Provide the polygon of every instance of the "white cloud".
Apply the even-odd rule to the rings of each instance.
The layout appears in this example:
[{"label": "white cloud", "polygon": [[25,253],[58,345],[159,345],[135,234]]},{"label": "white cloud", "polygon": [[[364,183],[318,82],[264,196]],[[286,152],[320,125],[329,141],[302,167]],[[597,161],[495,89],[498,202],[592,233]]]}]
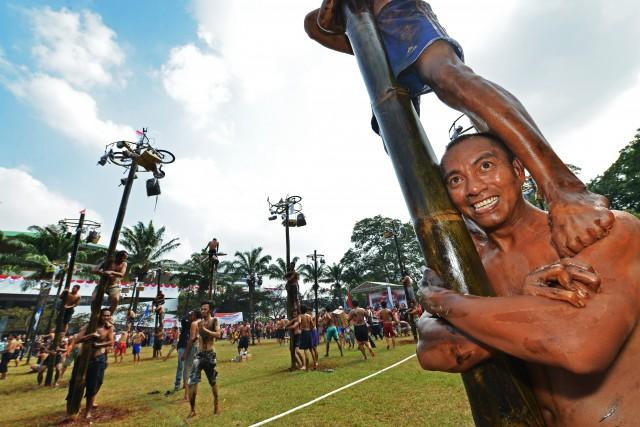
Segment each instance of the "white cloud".
[{"label": "white cloud", "polygon": [[327,64],[308,64],[310,42],[303,29],[303,20],[306,13],[320,4],[295,0],[280,1],[276,7],[272,2],[260,2],[243,0],[221,1],[195,0],[194,5],[195,17],[198,23],[198,35],[220,54],[227,64],[245,100],[258,104],[264,96],[272,95],[280,97],[290,91],[291,79],[298,79],[297,73],[303,74],[315,67]]},{"label": "white cloud", "polygon": [[[49,189],[41,182],[23,170],[0,167],[0,215],[1,221],[0,228],[4,230],[23,230],[32,225],[40,225],[56,223],[63,218],[75,218],[77,213],[85,207],[81,202],[69,199],[62,195]],[[86,217],[102,223],[100,216],[95,212],[89,209]]]},{"label": "white cloud", "polygon": [[55,11],[48,7],[40,9],[33,9],[28,12],[32,22],[36,43],[32,48],[32,52],[41,70],[56,74],[75,85],[86,88],[96,85],[105,85],[113,82],[112,68],[120,65],[124,62],[125,54],[115,41],[116,35],[112,29],[104,25],[100,15],[85,10],[80,13],[75,13],[63,8],[59,11]]},{"label": "white cloud", "polygon": [[223,60],[214,54],[204,52],[192,43],[171,49],[167,62],[162,66],[161,72],[163,85],[168,95],[183,106],[192,119],[195,128],[202,128],[211,123],[213,119],[212,115],[220,106],[231,99],[231,93],[228,85],[230,76]]},{"label": "white cloud", "polygon": [[109,120],[104,120],[99,117],[96,102],[88,93],[74,89],[68,82],[47,75],[37,74],[26,79],[7,84],[9,89],[18,97],[32,106],[49,126],[59,131],[69,138],[83,144],[88,144],[102,147],[109,142],[134,137],[135,131],[128,126],[117,124]]}]

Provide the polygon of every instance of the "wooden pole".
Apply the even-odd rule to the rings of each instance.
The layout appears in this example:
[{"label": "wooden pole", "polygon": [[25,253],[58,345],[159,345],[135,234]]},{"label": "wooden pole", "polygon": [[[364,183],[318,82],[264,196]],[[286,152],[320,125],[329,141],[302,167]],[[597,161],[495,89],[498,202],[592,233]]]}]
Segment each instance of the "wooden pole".
[{"label": "wooden pole", "polygon": [[[406,90],[399,86],[392,74],[378,33],[367,0],[346,0],[341,4],[346,24],[346,31],[363,77],[380,130],[405,198],[425,260],[448,283],[456,290],[484,296],[494,295],[482,264],[460,214],[452,204],[439,172],[439,165]],[[521,365],[514,364],[515,360],[504,355],[498,355],[491,360],[472,369],[462,375],[476,426],[545,426],[544,421]]]}]

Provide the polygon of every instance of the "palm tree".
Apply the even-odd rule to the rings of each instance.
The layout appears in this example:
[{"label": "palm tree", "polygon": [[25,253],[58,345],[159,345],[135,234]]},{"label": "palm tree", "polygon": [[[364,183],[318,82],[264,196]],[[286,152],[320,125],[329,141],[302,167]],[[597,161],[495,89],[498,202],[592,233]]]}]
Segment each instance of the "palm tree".
[{"label": "palm tree", "polygon": [[164,226],[156,229],[151,220],[146,227],[140,220],[137,224],[130,228],[126,226],[122,231],[119,243],[128,251],[129,277],[136,277],[140,280],[144,279],[150,271],[161,266],[169,260],[162,260],[162,257],[179,246],[178,238],[174,238],[165,243],[165,239],[164,235],[166,230]]},{"label": "palm tree", "polygon": [[20,274],[23,270],[25,266],[25,255],[31,247],[25,243],[15,238],[8,237],[0,230],[0,274]]},{"label": "palm tree", "polygon": [[[285,276],[288,271],[285,261],[281,258],[277,258],[276,262],[270,265],[268,269],[267,276],[272,279],[279,281],[286,282]],[[294,266],[295,271],[302,275],[302,269],[306,268],[304,264],[298,264],[299,258],[300,257],[294,256],[291,261]]]},{"label": "palm tree", "polygon": [[199,293],[203,293],[208,285],[209,267],[207,257],[208,256],[201,251],[192,253],[189,259],[179,265],[176,272],[173,276],[183,289],[194,284],[198,286]]},{"label": "palm tree", "polygon": [[325,271],[324,277],[322,278],[321,282],[326,283],[331,283],[332,286],[334,303],[337,303],[337,305],[342,305],[342,292],[343,284],[345,280],[344,267],[339,263],[335,263],[328,267]]},{"label": "palm tree", "polygon": [[325,273],[325,265],[322,263],[317,263],[317,271],[315,271],[315,264],[306,264],[302,266],[299,273],[302,279],[305,283],[313,283],[312,287],[305,293],[304,299],[308,301],[313,299],[313,306],[317,313],[318,304],[316,303],[318,298],[317,297],[318,292],[322,293],[318,283],[316,282],[322,282],[322,278]]},{"label": "palm tree", "polygon": [[261,285],[260,280],[256,283],[255,276],[270,275],[270,268],[269,264],[272,258],[270,255],[262,255],[262,248],[258,247],[248,252],[237,252],[234,254],[235,258],[232,265],[235,272],[243,277],[246,277],[249,290],[249,317],[252,324],[254,320],[254,298],[255,284]]},{"label": "palm tree", "polygon": [[35,270],[34,274],[31,277],[35,279],[49,278],[54,269],[56,264],[64,264],[67,259],[67,254],[72,250],[73,240],[69,238],[65,227],[58,225],[50,225],[43,227],[33,225],[27,228],[32,234],[22,234],[17,236],[13,239],[22,243],[20,254],[22,260],[20,265],[26,269]]}]

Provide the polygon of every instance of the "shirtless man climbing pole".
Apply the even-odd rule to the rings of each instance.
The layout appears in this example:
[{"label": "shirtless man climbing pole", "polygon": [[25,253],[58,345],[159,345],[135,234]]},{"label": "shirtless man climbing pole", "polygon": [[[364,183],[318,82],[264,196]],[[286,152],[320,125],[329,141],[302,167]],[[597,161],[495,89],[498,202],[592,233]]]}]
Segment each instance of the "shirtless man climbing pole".
[{"label": "shirtless man climbing pole", "polygon": [[[90,342],[90,348],[91,356],[86,375],[86,409],[85,418],[90,419],[92,410],[94,406],[95,398],[103,383],[105,370],[107,366],[107,349],[113,346],[114,340],[114,334],[113,327],[111,323],[111,313],[109,309],[103,308],[100,313],[100,319],[96,331],[91,334],[86,334],[86,327],[82,328],[76,339],[76,345],[85,342]],[[75,382],[75,378],[78,373],[79,363],[75,363],[71,378],[69,384],[69,389],[67,397],[67,415],[71,416],[69,404],[71,400],[71,396]]]},{"label": "shirtless man climbing pole", "polygon": [[[120,288],[119,281],[126,275],[128,254],[126,251],[122,250],[116,252],[114,261],[107,265],[107,260],[96,269],[92,270],[96,273],[107,278],[107,283],[105,288],[105,292],[108,296],[110,312],[115,314],[120,298]],[[98,289],[97,285],[93,295],[95,299],[95,293]]]},{"label": "shirtless man climbing pole", "polygon": [[639,372],[637,367],[640,362],[640,273],[640,220],[627,213],[615,212],[616,221],[609,235],[590,246],[573,259],[561,259],[551,242],[548,214],[525,201],[520,190],[524,180],[524,166],[496,137],[486,134],[466,135],[450,144],[441,162],[441,167],[451,200],[464,216],[475,222],[487,235],[476,237],[475,243],[496,297],[480,297],[460,294],[437,286],[423,287],[423,303],[434,318],[424,314],[419,323],[418,357],[424,369],[463,372],[491,357],[497,350],[525,360],[535,394],[548,427],[636,425],[640,412]]},{"label": "shirtless man climbing pole", "polygon": [[64,306],[64,311],[62,323],[63,323],[63,329],[62,334],[65,335],[68,329],[69,323],[74,313],[74,309],[80,302],[81,298],[79,294],[80,285],[74,285],[69,293],[69,290],[65,290],[60,297]]}]

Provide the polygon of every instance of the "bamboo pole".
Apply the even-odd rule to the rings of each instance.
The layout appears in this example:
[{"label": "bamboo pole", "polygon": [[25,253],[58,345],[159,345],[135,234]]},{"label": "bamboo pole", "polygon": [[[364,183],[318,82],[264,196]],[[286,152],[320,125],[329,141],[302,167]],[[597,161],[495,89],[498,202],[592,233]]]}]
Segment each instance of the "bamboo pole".
[{"label": "bamboo pole", "polygon": [[[367,0],[346,0],[341,4],[346,24],[346,31],[368,91],[374,112],[408,207],[425,260],[455,290],[483,296],[493,296],[485,271],[461,216],[451,202],[439,171],[439,165],[406,90],[399,86],[392,74],[378,33]],[[472,369],[462,375],[476,426],[545,426],[544,421],[521,364],[506,355],[498,355],[491,360]]]}]

